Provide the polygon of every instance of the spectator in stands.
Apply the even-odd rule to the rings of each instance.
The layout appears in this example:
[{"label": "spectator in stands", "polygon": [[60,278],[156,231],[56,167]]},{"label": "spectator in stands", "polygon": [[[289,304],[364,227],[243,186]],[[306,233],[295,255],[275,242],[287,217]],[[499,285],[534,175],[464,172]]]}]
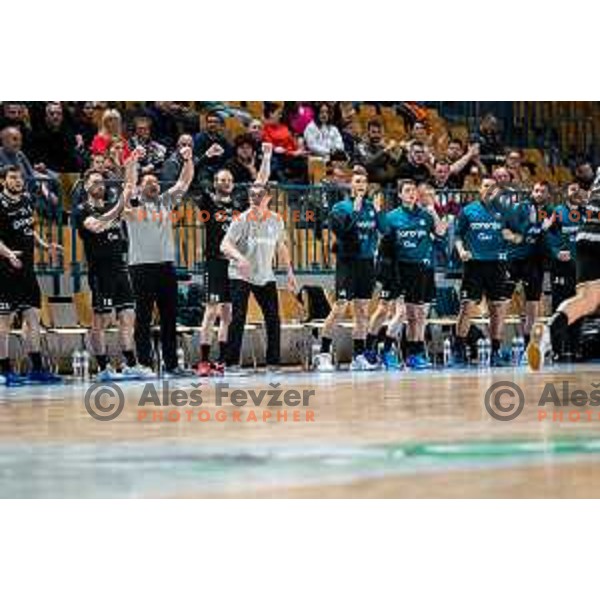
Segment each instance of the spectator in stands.
[{"label": "spectator in stands", "polygon": [[185,133],[196,134],[199,130],[199,120],[198,113],[186,103],[170,101],[163,101],[159,102],[154,102],[144,110],[144,114],[150,117],[152,121],[152,130],[154,139],[169,149],[174,147],[180,136]]},{"label": "spectator in stands", "polygon": [[[167,158],[162,167],[160,176],[161,186],[164,191],[173,185],[178,180],[182,170],[184,162],[181,151],[184,148],[188,147],[193,149],[193,137],[189,134],[182,134],[178,139],[175,151]],[[196,168],[198,160],[195,156],[194,159],[194,167]]]},{"label": "spectator in stands", "polygon": [[340,133],[336,126],[331,124],[330,106],[323,102],[318,108],[317,116],[307,125],[304,131],[304,137],[307,148],[310,153],[328,160],[333,152],[338,151],[344,151],[344,144]]},{"label": "spectator in stands", "polygon": [[100,128],[98,132],[92,140],[91,149],[91,154],[106,154],[115,140],[122,140],[122,155],[119,162],[123,163],[129,156],[131,151],[127,142],[122,132],[122,122],[120,113],[115,109],[108,109],[103,112]]},{"label": "spectator in stands", "polygon": [[21,133],[23,140],[29,140],[29,136],[31,132],[31,127],[28,108],[24,103],[10,102],[3,102],[2,107],[2,113],[0,116],[0,131],[8,127],[16,127]]},{"label": "spectator in stands", "polygon": [[589,191],[595,178],[595,176],[593,168],[589,161],[583,161],[578,164],[575,168],[575,179],[577,183],[579,183],[580,188],[586,191]]},{"label": "spectator in stands", "polygon": [[273,178],[280,181],[282,180],[293,181],[297,183],[307,183],[307,163],[304,149],[299,145],[286,124],[282,123],[282,108],[273,102],[264,102],[264,114],[265,120],[263,128],[263,141],[270,143],[273,147],[272,170]]},{"label": "spectator in stands", "polygon": [[325,178],[321,181],[324,191],[324,207],[328,210],[339,201],[348,196],[350,188],[351,173],[345,167],[338,165],[333,166],[330,164]]},{"label": "spectator in stands", "polygon": [[503,167],[498,167],[493,170],[493,177],[498,184],[502,186],[508,187],[512,187],[512,182],[511,175],[507,168]]},{"label": "spectator in stands", "polygon": [[346,171],[349,167],[349,158],[346,152],[342,151],[334,151],[330,156],[328,166],[330,171],[336,168],[339,168]]},{"label": "spectator in stands", "polygon": [[81,145],[87,148],[91,146],[94,137],[97,131],[97,126],[95,117],[96,113],[94,102],[87,101],[75,111],[74,120],[74,131],[75,131],[77,146]]},{"label": "spectator in stands", "polygon": [[504,150],[499,131],[499,124],[497,119],[492,113],[488,113],[481,119],[478,132],[475,136],[475,141],[479,143],[481,160],[488,170],[491,171],[494,165],[504,162]]},{"label": "spectator in stands", "polygon": [[145,153],[138,163],[141,175],[152,173],[158,173],[166,157],[166,147],[151,138],[151,134],[152,120],[146,116],[139,116],[134,119],[134,134],[130,140],[130,146],[133,148],[140,147],[144,148]]},{"label": "spectator in stands", "polygon": [[275,103],[269,102],[264,102],[264,115],[265,121],[263,127],[263,140],[272,144],[274,149],[274,154],[294,156],[302,154],[297,142],[292,133],[286,124],[282,122],[282,108]]},{"label": "spectator in stands", "polygon": [[98,129],[96,122],[96,108],[94,102],[85,102],[82,106],[76,107],[74,114],[73,129],[75,136],[75,149],[77,165],[77,170],[82,173],[87,169],[90,163],[90,148]]},{"label": "spectator in stands", "polygon": [[355,161],[360,163],[366,167],[370,181],[382,185],[390,184],[396,180],[396,173],[398,168],[400,147],[395,140],[385,141],[383,124],[377,119],[368,121],[366,138],[356,146],[355,157]]},{"label": "spectator in stands", "polygon": [[410,147],[411,142],[415,141],[421,143],[423,146],[425,151],[426,159],[430,164],[434,164],[435,160],[433,141],[432,136],[428,133],[426,124],[421,121],[416,121],[413,125],[411,132],[411,140],[406,144],[406,148]]},{"label": "spectator in stands", "polygon": [[116,137],[111,143],[107,151],[104,156],[105,158],[105,163],[108,169],[115,173],[116,177],[121,180],[124,177],[125,169],[124,149],[126,142]]},{"label": "spectator in stands", "polygon": [[28,158],[21,149],[23,140],[21,131],[16,127],[10,126],[2,129],[1,138],[2,148],[0,148],[0,167],[11,166],[16,166],[20,168],[29,189],[34,182],[35,178],[34,170]]},{"label": "spectator in stands", "polygon": [[256,148],[260,147],[262,143],[263,131],[263,125],[261,119],[254,119],[247,125],[247,133],[252,136]]},{"label": "spectator in stands", "polygon": [[22,135],[20,129],[13,127],[6,127],[1,134],[2,149],[0,147],[0,168],[7,166],[16,166],[21,170],[29,193],[43,202],[42,212],[51,218],[56,216],[60,191],[60,186],[55,174],[48,172],[38,172],[32,166],[28,158],[22,150]]},{"label": "spectator in stands", "polygon": [[475,143],[470,145],[465,153],[463,144],[461,140],[457,138],[453,138],[449,141],[445,159],[450,163],[450,173],[447,182],[447,187],[450,189],[460,190],[464,188],[465,180],[468,175],[475,169],[485,171],[484,167],[479,160],[479,145]]},{"label": "spectator in stands", "polygon": [[414,181],[417,185],[430,182],[432,178],[432,167],[428,160],[428,156],[423,143],[414,140],[410,145],[407,152],[400,163],[397,170],[396,179],[408,179]]},{"label": "spectator in stands", "polygon": [[511,177],[511,180],[514,185],[520,188],[525,188],[530,186],[531,182],[531,176],[528,168],[522,164],[522,156],[520,150],[510,150],[507,154],[505,166]]},{"label": "spectator in stands", "polygon": [[286,124],[294,135],[299,136],[304,135],[306,128],[315,118],[315,112],[312,106],[307,102],[300,101],[298,102],[284,102],[282,118],[282,122]]},{"label": "spectator in stands", "polygon": [[361,138],[356,132],[356,125],[354,119],[343,121],[342,129],[340,129],[343,145],[348,156],[353,160],[357,155],[357,150],[358,146],[361,142]]},{"label": "spectator in stands", "polygon": [[223,118],[216,112],[209,112],[206,116],[205,121],[206,125],[205,130],[198,134],[194,140],[194,153],[198,161],[198,166],[199,170],[198,177],[201,181],[211,183],[214,176],[219,169],[223,168],[226,163],[232,156],[232,149],[230,144],[223,132]]},{"label": "spectator in stands", "polygon": [[439,190],[448,189],[448,180],[450,176],[450,163],[446,160],[442,159],[436,161],[434,165],[433,178],[432,176],[431,184],[435,189]]},{"label": "spectator in stands", "polygon": [[234,157],[227,162],[225,166],[231,173],[236,184],[246,184],[254,182],[258,175],[260,164],[257,160],[257,154],[254,139],[250,134],[242,134],[236,137],[234,144]]},{"label": "spectator in stands", "polygon": [[43,121],[35,124],[31,139],[32,143],[30,155],[34,163],[40,164],[53,171],[67,173],[76,171],[79,165],[77,159],[75,134],[72,127],[65,117],[61,102],[47,102]]}]

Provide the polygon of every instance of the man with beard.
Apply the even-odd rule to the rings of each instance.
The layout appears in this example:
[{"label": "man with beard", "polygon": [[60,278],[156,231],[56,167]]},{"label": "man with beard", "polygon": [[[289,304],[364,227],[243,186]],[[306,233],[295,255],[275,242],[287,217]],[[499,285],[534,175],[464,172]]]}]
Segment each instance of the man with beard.
[{"label": "man with beard", "polygon": [[525,299],[525,321],[523,325],[523,332],[525,343],[529,343],[530,330],[540,314],[541,298],[543,289],[544,265],[546,251],[545,240],[545,234],[552,224],[552,220],[543,216],[549,214],[549,184],[545,181],[536,182],[531,193],[531,199],[526,199],[513,205],[510,220],[515,231],[519,234],[517,238],[521,243],[508,243],[508,250],[509,270],[513,287],[522,282]]},{"label": "man with beard", "polygon": [[491,366],[506,366],[501,354],[505,319],[513,287],[510,280],[507,261],[508,255],[507,242],[520,243],[522,236],[511,229],[509,218],[510,210],[498,200],[501,193],[494,178],[487,176],[482,181],[480,191],[480,199],[465,206],[457,219],[455,234],[455,246],[464,268],[461,290],[461,304],[456,327],[458,333],[454,350],[455,364],[464,364],[467,338],[471,323],[471,315],[475,304],[485,295],[490,315],[491,359]]},{"label": "man with beard", "polygon": [[[162,352],[166,376],[180,376],[184,374],[177,364],[176,316],[177,308],[177,282],[175,270],[175,249],[171,213],[188,190],[194,176],[193,153],[191,147],[182,147],[180,151],[183,167],[175,184],[161,195],[159,181],[152,172],[142,176],[138,196],[138,205],[134,208],[128,206],[124,214],[128,222],[129,242],[129,267],[135,295],[135,339],[138,358],[142,366],[152,369],[151,323],[154,306],[158,307],[160,319],[160,329]],[[145,153],[138,148],[135,158]],[[139,166],[135,160],[135,169]]]},{"label": "man with beard", "polygon": [[567,185],[566,200],[554,209],[552,219],[554,224],[548,232],[548,243],[552,260],[552,308],[554,312],[562,302],[575,295],[577,274],[576,261],[576,239],[577,233],[585,220],[585,209],[587,194],[576,181]]},{"label": "man with beard", "polygon": [[[225,368],[229,325],[232,318],[232,302],[229,275],[229,259],[221,250],[222,241],[232,223],[248,206],[246,188],[234,188],[234,182],[231,172],[225,168],[216,173],[214,180],[214,191],[205,190],[200,196],[199,205],[202,220],[205,224],[204,275],[205,308],[200,339],[201,343],[201,357],[197,369],[197,374],[203,377],[223,374]],[[262,147],[263,153],[262,163],[256,178],[256,185],[264,186],[269,179],[272,150],[271,144],[264,143]],[[219,354],[215,363],[210,363],[210,352],[213,329],[217,316],[219,320],[218,340],[219,344]]]},{"label": "man with beard", "polygon": [[87,197],[74,214],[74,221],[84,245],[84,250],[88,266],[88,280],[92,295],[93,316],[91,334],[91,345],[97,361],[99,372],[97,377],[99,381],[107,381],[118,378],[109,362],[106,350],[105,330],[111,322],[113,310],[117,316],[119,332],[119,339],[125,363],[121,375],[130,378],[149,377],[152,373],[150,369],[137,364],[134,349],[134,296],[130,280],[127,259],[127,239],[122,221],[123,212],[135,188],[134,171],[133,167],[137,152],[126,162],[126,183],[117,203],[111,207],[105,204],[105,182],[102,174],[94,171],[88,171],[84,178],[84,187]]},{"label": "man with beard", "polygon": [[[33,203],[25,188],[24,176],[18,166],[4,167],[2,174],[3,190],[0,196],[0,284],[0,380],[8,386],[21,384],[27,381],[45,384],[59,382],[59,378],[43,370],[40,349],[40,319],[41,297],[40,290],[34,269],[34,242],[51,252],[51,256],[63,249],[56,244],[46,244],[34,230],[34,214]],[[31,365],[31,371],[27,379],[23,379],[12,372],[9,359],[9,337],[11,323],[15,312],[21,312]]]},{"label": "man with beard", "polygon": [[252,292],[263,314],[267,336],[266,360],[268,373],[278,373],[280,369],[280,337],[281,331],[276,280],[273,268],[273,262],[276,252],[287,271],[288,290],[297,294],[298,288],[291,261],[283,218],[268,209],[270,197],[267,189],[261,184],[253,184],[249,192],[250,208],[233,220],[221,244],[221,251],[229,260],[228,272],[231,289],[231,301],[233,317],[229,331],[228,342],[227,369],[233,374],[243,374],[239,365],[249,298]]}]

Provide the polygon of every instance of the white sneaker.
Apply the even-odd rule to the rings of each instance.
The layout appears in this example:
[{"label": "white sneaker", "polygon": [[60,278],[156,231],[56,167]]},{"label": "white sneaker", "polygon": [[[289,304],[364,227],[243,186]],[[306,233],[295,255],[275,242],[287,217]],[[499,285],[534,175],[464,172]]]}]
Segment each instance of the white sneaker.
[{"label": "white sneaker", "polygon": [[121,372],[123,376],[128,379],[147,379],[155,377],[155,375],[152,369],[148,367],[138,364],[131,367],[127,366],[123,367]]},{"label": "white sneaker", "polygon": [[350,369],[353,371],[373,371],[378,369],[378,365],[370,363],[368,360],[363,354],[359,354],[352,361]]},{"label": "white sneaker", "polygon": [[330,353],[320,353],[313,357],[313,367],[316,371],[323,372],[333,372],[334,368],[332,360],[332,357]]},{"label": "white sneaker", "polygon": [[552,348],[549,328],[544,323],[535,323],[531,331],[530,340],[526,353],[529,368],[533,371],[538,371],[542,369],[547,355],[551,354]]},{"label": "white sneaker", "polygon": [[105,369],[97,373],[96,378],[96,382],[105,382],[122,380],[123,379],[122,375],[116,372],[110,363]]},{"label": "white sneaker", "polygon": [[225,376],[240,377],[246,377],[250,376],[250,372],[246,369],[245,369],[237,365],[233,365],[225,368],[224,373]]}]

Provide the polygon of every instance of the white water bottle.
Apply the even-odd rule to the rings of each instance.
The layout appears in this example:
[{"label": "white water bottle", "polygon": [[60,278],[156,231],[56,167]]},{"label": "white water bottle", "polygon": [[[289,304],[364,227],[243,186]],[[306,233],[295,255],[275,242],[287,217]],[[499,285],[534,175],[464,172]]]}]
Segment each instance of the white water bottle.
[{"label": "white water bottle", "polygon": [[313,359],[321,353],[321,345],[317,338],[312,344],[311,349],[311,358]]},{"label": "white water bottle", "polygon": [[452,356],[452,347],[451,343],[450,338],[446,338],[444,341],[443,346],[443,362],[444,366],[448,366],[451,362]]},{"label": "white water bottle", "polygon": [[517,337],[515,336],[512,340],[511,348],[512,362],[513,366],[518,366],[520,361],[519,356],[519,342]]},{"label": "white water bottle", "polygon": [[179,347],[177,351],[177,365],[179,369],[184,370],[185,368],[185,354],[183,348]]},{"label": "white water bottle", "polygon": [[81,378],[81,369],[82,363],[81,358],[81,354],[79,350],[75,349],[72,354],[72,370],[74,378],[78,379]]},{"label": "white water bottle", "polygon": [[488,367],[490,366],[491,358],[491,341],[487,338],[485,338],[484,343],[485,366]]},{"label": "white water bottle", "polygon": [[84,349],[81,354],[81,376],[83,380],[88,380],[89,376],[90,359],[90,355],[88,351]]},{"label": "white water bottle", "polygon": [[480,338],[477,342],[477,358],[478,365],[481,369],[486,365],[485,348],[485,343],[484,338]]}]

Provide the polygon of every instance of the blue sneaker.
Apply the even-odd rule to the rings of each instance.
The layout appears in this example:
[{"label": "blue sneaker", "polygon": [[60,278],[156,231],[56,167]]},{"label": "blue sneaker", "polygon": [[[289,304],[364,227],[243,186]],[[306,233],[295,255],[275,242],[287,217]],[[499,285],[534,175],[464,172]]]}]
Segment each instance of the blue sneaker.
[{"label": "blue sneaker", "polygon": [[379,356],[375,350],[366,350],[363,355],[367,360],[375,369],[379,369],[381,365],[380,364]]},{"label": "blue sneaker", "polygon": [[47,371],[32,371],[27,375],[26,382],[29,383],[41,384],[50,385],[55,384],[62,383],[63,379],[59,376]]},{"label": "blue sneaker", "polygon": [[0,382],[3,382],[6,387],[12,387],[23,386],[26,382],[26,378],[22,377],[12,371],[0,376]]},{"label": "blue sneaker", "polygon": [[403,369],[403,363],[399,359],[397,353],[393,350],[385,352],[381,355],[381,361],[386,371],[398,371]]},{"label": "blue sneaker", "polygon": [[411,369],[418,370],[424,370],[432,368],[431,362],[423,355],[417,354],[419,355],[413,355],[408,357],[406,363],[407,367]]},{"label": "blue sneaker", "polygon": [[504,356],[501,353],[495,352],[491,354],[490,361],[490,366],[496,368],[509,367],[513,366],[511,361],[508,357]]}]

